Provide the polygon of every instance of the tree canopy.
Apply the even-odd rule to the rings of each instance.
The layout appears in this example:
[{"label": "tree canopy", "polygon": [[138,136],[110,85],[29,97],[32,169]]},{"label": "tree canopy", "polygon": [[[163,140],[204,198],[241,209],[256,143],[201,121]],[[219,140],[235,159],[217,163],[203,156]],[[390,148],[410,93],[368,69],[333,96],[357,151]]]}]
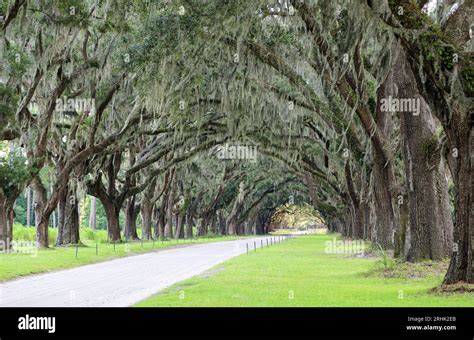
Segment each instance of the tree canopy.
[{"label": "tree canopy", "polygon": [[[141,215],[142,238],[192,237],[194,226],[200,236],[207,233],[236,234],[269,232],[272,215],[294,198],[313,207],[327,223],[329,229],[354,238],[367,239],[395,252],[396,256],[409,261],[452,257],[445,283],[474,282],[473,258],[474,236],[472,161],[474,144],[473,123],[474,72],[472,34],[473,1],[446,0],[441,2],[406,0],[357,1],[291,0],[178,0],[148,1],[6,0],[0,6],[1,43],[0,88],[0,132],[3,154],[0,164],[0,237],[11,238],[15,201],[29,186],[35,193],[35,212],[38,247],[48,247],[48,227],[52,216],[58,212],[58,245],[79,243],[79,210],[86,194],[99,200],[105,212],[109,240],[138,239],[136,218]],[[125,215],[123,226],[119,217]]]}]

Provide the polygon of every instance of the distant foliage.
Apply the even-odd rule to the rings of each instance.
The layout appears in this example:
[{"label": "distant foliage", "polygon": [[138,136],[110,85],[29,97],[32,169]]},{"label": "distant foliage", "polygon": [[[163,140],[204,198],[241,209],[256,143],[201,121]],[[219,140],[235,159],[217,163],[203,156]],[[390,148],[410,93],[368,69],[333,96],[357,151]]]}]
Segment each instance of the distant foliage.
[{"label": "distant foliage", "polygon": [[295,205],[297,204],[286,204],[276,209],[276,211],[272,217],[272,229],[308,229],[325,228],[325,221],[320,215],[311,205],[307,204]]}]

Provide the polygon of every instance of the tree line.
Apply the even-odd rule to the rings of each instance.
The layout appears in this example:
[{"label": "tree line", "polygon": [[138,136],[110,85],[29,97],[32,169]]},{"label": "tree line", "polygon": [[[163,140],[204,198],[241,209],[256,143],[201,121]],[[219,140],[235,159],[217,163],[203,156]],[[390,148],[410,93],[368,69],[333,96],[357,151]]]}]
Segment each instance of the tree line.
[{"label": "tree line", "polygon": [[[471,22],[474,10],[473,1],[446,1],[433,6],[428,0],[343,1],[292,0],[222,1],[157,1],[136,3],[132,1],[57,1],[9,0],[1,6],[2,43],[0,136],[11,147],[0,168],[0,235],[3,240],[11,238],[15,202],[28,186],[34,191],[38,247],[48,247],[48,224],[53,211],[59,211],[57,246],[79,242],[78,204],[80,194],[89,194],[101,202],[106,214],[109,240],[115,242],[124,237],[137,240],[136,219],[141,214],[142,238],[190,237],[196,224],[200,235],[210,232],[225,234],[264,233],[273,213],[293,195],[312,204],[326,221],[331,230],[356,239],[367,239],[395,252],[395,256],[407,261],[452,258],[444,283],[474,282],[473,263],[473,113],[474,75]],[[250,159],[234,155],[225,159],[215,155],[230,145],[257,148],[257,156]],[[52,177],[50,191],[41,174],[46,168]],[[121,210],[126,215],[123,229],[118,220]]]}]

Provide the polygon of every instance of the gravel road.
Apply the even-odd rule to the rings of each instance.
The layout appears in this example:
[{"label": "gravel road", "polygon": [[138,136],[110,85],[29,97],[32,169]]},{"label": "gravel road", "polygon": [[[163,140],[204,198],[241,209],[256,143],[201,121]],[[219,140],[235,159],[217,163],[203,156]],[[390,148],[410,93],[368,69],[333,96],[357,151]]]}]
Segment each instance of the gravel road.
[{"label": "gravel road", "polygon": [[106,307],[120,307],[129,306],[146,298],[175,283],[204,272],[216,265],[246,252],[247,245],[252,252],[255,243],[258,251],[262,240],[265,247],[267,237],[229,241],[205,243],[152,252],[50,273],[29,276],[0,284],[0,307],[71,307],[75,306]]}]

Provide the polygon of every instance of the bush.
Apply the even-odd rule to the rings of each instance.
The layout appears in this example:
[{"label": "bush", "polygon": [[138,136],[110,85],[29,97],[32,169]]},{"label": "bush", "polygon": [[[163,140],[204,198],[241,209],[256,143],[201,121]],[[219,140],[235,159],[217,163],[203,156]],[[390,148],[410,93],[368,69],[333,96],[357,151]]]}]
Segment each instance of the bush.
[{"label": "bush", "polygon": [[[36,239],[36,228],[34,227],[27,227],[22,225],[18,223],[14,223],[13,230],[13,240],[16,241],[35,241]],[[49,228],[48,235],[48,239],[50,244],[54,244],[56,242],[57,236],[57,229]]]},{"label": "bush", "polygon": [[[13,241],[36,241],[36,227],[26,227],[19,223],[15,223],[13,227]],[[80,239],[83,241],[93,241],[101,243],[107,243],[107,230],[93,230],[90,228],[80,228]],[[48,233],[49,244],[53,246],[56,242],[58,232],[57,228],[51,228],[50,226]]]},{"label": "bush", "polygon": [[107,231],[105,230],[94,230],[88,227],[84,227],[80,228],[80,239],[83,241],[93,241],[101,243],[106,243],[107,241]]},{"label": "bush", "polygon": [[377,243],[377,251],[378,255],[380,258],[376,263],[386,269],[393,269],[395,265],[395,261],[391,258],[390,257],[380,244]]}]

